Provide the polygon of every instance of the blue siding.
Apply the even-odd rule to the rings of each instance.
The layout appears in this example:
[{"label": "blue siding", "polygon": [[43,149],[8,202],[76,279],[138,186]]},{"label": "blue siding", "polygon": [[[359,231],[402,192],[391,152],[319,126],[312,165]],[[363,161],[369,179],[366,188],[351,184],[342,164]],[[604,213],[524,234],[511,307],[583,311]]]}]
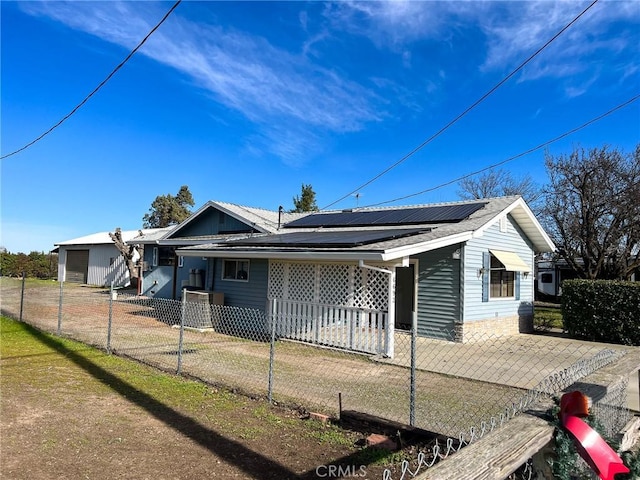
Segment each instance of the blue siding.
[{"label": "blue siding", "polygon": [[209,207],[190,223],[181,228],[173,235],[169,238],[176,239],[187,237],[210,235],[216,235],[222,232],[228,233],[233,232],[249,232],[253,230],[251,226],[244,223],[212,207]]},{"label": "blue siding", "polygon": [[[464,295],[462,321],[467,322],[519,315],[531,315],[533,311],[533,276],[534,254],[532,244],[509,215],[508,217],[507,232],[501,232],[499,228],[499,222],[487,228],[482,236],[468,241],[464,249]],[[482,277],[478,277],[478,270],[483,266],[483,254],[490,249],[495,249],[517,253],[531,269],[531,273],[525,278],[522,274],[519,281],[520,285],[520,299],[493,299],[483,302]]]},{"label": "blue siding", "polygon": [[215,267],[213,279],[213,291],[224,293],[224,303],[231,306],[253,308],[259,309],[265,312],[266,308],[268,285],[268,260],[264,259],[251,259],[249,262],[249,270],[248,281],[242,281],[226,280],[222,279],[222,273],[223,259],[217,258],[214,263]]},{"label": "blue siding", "polygon": [[202,270],[202,277],[203,285],[202,290],[206,290],[206,275],[207,261],[202,259],[201,257],[183,257],[183,266],[177,268],[176,298],[181,298],[181,289],[182,281],[190,281],[190,270],[194,269],[197,270]]},{"label": "blue siding", "polygon": [[[174,266],[152,266],[153,245],[146,245],[144,251],[144,261],[147,262],[149,270],[143,273],[143,295],[164,298],[173,298],[173,280]],[[176,298],[181,298],[181,284],[182,280],[189,280],[189,273],[190,269],[199,269],[206,270],[207,266],[207,262],[198,257],[184,257],[183,267],[176,267],[176,273],[177,277],[176,282]],[[206,272],[202,277],[206,279]]]},{"label": "blue siding", "polygon": [[173,266],[164,266],[162,267],[150,267],[150,270],[145,273],[144,277],[142,294],[151,297],[172,298],[172,288]]},{"label": "blue siding", "polygon": [[460,265],[461,260],[453,258],[453,253],[462,246],[454,245],[432,251],[426,252],[415,257],[419,260],[418,269],[418,290],[417,294],[418,302],[418,335],[423,336],[453,339],[453,333],[456,323],[460,318],[460,300],[461,296]]},{"label": "blue siding", "polygon": [[[222,232],[226,233],[237,232],[252,232],[252,227],[224,213],[213,207],[210,207],[203,211],[191,222],[182,227],[169,238],[175,239],[211,235],[216,235]],[[143,274],[143,294],[165,298],[173,298],[174,293],[173,266],[152,267],[152,252],[155,245],[146,245],[144,259],[149,264],[149,270]],[[199,258],[185,257],[183,267],[178,267],[176,271],[175,297],[181,299],[181,289],[182,281],[189,280],[190,269],[201,269],[205,271],[203,278],[203,289],[211,291],[215,280],[212,268],[216,266],[214,261],[208,262]]]}]

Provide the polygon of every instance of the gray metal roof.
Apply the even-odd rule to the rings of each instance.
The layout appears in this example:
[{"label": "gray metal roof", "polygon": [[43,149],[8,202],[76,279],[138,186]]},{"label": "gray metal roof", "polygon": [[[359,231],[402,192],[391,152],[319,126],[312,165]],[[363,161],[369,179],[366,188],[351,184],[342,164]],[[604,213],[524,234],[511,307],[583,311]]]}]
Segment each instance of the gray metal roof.
[{"label": "gray metal roof", "polygon": [[[60,246],[81,245],[113,244],[114,243],[109,234],[111,232],[101,232],[73,239],[55,243],[54,245]],[[132,241],[138,238],[158,236],[164,233],[164,229],[143,229],[141,230],[129,230],[121,231],[122,237],[125,242],[138,243]]]},{"label": "gray metal roof", "polygon": [[[303,214],[291,213],[283,210],[282,213],[261,208],[251,207],[225,202],[217,201],[209,201],[201,207],[180,224],[164,229],[161,235],[157,236],[147,237],[140,239],[140,243],[152,243],[171,244],[188,243],[192,237],[188,237],[172,238],[177,232],[187,225],[197,220],[198,217],[209,208],[214,208],[225,213],[262,233],[277,233],[280,226],[309,214]],[[212,236],[209,238],[213,241],[220,236]],[[194,243],[203,243],[197,238]]]},{"label": "gray metal roof", "polygon": [[[255,225],[258,229],[266,231],[263,233],[278,233],[278,227],[295,220],[308,215],[308,213],[291,213],[283,210],[281,214],[277,211],[234,204],[225,202],[216,201],[210,203],[231,215],[242,221],[249,222]],[[280,225],[279,222],[279,215],[280,217]]]},{"label": "gray metal roof", "polygon": [[176,226],[170,226],[170,227],[142,230],[142,234],[134,237],[126,241],[126,243],[137,244],[143,244],[156,243],[156,241],[164,237],[167,233],[172,231]]},{"label": "gray metal roof", "polygon": [[[537,252],[553,251],[555,246],[520,196],[511,196],[480,200],[486,204],[461,221],[438,224],[428,223],[426,232],[395,238],[381,236],[379,241],[374,241],[358,242],[354,231],[365,237],[367,231],[375,230],[380,231],[382,227],[355,227],[303,228],[280,230],[268,236],[272,238],[276,236],[283,238],[276,240],[270,239],[235,242],[229,241],[189,247],[180,249],[180,254],[187,256],[226,257],[239,255],[256,258],[352,259],[361,259],[391,260],[466,241],[476,236],[482,235],[485,229],[494,224],[502,215],[510,214],[530,240]],[[286,242],[286,234],[291,232],[322,233],[352,232],[349,236],[352,245],[324,244],[320,241],[303,245],[294,241]],[[431,208],[435,205],[456,205],[477,204],[479,200],[423,205]],[[384,210],[386,209],[359,209],[363,211]],[[399,229],[400,225],[386,227],[390,229]],[[421,206],[412,205],[405,208],[415,209]],[[416,224],[411,224],[411,228],[416,228]],[[261,238],[258,234],[252,238]]]}]

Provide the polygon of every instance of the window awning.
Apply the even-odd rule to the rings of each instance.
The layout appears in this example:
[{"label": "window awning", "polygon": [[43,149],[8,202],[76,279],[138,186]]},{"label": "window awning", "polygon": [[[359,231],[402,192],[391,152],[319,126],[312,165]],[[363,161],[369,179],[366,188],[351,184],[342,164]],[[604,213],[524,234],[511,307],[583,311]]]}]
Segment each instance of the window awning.
[{"label": "window awning", "polygon": [[531,271],[530,267],[515,253],[497,250],[490,250],[490,253],[496,257],[505,267],[507,271],[527,272]]}]

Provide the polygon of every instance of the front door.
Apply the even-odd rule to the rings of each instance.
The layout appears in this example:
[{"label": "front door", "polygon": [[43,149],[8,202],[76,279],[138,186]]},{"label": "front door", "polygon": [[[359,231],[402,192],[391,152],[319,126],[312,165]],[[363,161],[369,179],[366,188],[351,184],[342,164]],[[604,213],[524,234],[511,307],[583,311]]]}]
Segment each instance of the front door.
[{"label": "front door", "polygon": [[395,328],[403,330],[411,330],[412,316],[415,306],[415,277],[414,264],[411,264],[407,267],[397,267],[395,271],[396,273],[395,300]]}]

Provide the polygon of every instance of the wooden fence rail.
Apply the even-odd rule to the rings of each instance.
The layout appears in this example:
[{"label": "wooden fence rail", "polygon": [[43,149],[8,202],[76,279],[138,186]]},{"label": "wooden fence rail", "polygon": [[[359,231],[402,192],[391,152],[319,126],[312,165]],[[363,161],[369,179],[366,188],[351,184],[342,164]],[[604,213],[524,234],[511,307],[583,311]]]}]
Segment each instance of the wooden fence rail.
[{"label": "wooden fence rail", "polygon": [[385,330],[387,319],[387,313],[382,311],[352,307],[310,303],[276,299],[271,301],[272,305],[269,309],[274,317],[276,332],[278,336],[304,342],[375,354],[382,354],[387,351]]}]

